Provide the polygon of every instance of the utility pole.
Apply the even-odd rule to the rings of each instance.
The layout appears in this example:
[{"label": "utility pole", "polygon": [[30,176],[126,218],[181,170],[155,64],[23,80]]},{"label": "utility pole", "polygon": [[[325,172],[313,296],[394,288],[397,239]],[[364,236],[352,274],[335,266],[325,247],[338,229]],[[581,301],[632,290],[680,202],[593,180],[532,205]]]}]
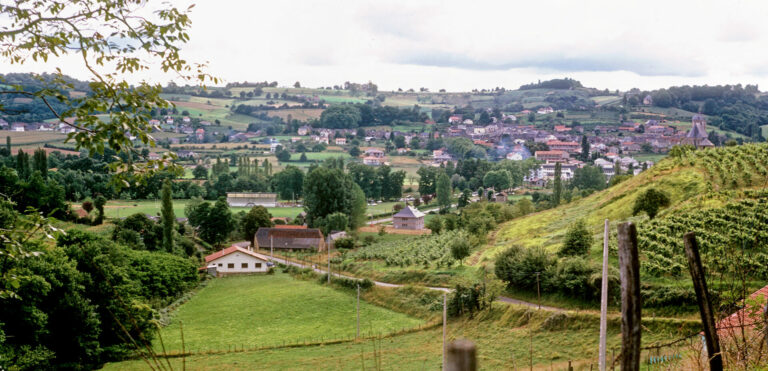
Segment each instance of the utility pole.
[{"label": "utility pole", "polygon": [[538,310],[542,309],[541,308],[540,286],[540,272],[536,272],[537,283],[537,287],[538,305]]},{"label": "utility pole", "polygon": [[606,357],[607,335],[607,322],[608,280],[607,282],[608,274],[609,236],[609,220],[605,218],[604,225],[603,263],[602,269],[601,298],[600,336],[599,341],[599,371],[606,371]]},{"label": "utility pole", "polygon": [[360,314],[359,309],[360,289],[360,285],[358,280],[357,285],[357,305],[356,309],[357,315],[357,334],[356,336],[359,340],[360,334]]},{"label": "utility pole", "polygon": [[443,338],[442,351],[443,355],[442,360],[442,369],[444,370],[446,367],[446,333],[447,327],[446,329],[447,323],[447,295],[448,294],[444,293],[443,300]]}]

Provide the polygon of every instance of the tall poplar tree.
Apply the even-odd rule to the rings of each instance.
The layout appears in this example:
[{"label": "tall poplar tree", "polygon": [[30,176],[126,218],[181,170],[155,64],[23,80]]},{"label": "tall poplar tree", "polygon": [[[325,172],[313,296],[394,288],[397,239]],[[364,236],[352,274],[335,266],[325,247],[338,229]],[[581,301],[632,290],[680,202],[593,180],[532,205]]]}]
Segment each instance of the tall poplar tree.
[{"label": "tall poplar tree", "polygon": [[170,180],[166,178],[162,188],[162,196],[161,215],[163,230],[163,247],[168,253],[173,252],[174,244],[173,237],[173,233],[175,217],[173,209],[172,198],[172,188]]},{"label": "tall poplar tree", "polygon": [[436,184],[436,193],[438,204],[440,207],[441,211],[445,211],[449,209],[451,204],[451,185],[450,180],[446,173],[441,171],[437,179]]}]

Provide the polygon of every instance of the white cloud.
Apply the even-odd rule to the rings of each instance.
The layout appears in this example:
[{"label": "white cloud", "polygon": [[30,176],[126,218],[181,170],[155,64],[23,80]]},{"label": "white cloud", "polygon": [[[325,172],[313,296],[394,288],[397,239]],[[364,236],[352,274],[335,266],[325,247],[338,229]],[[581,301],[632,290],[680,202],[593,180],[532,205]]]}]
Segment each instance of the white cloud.
[{"label": "white cloud", "polygon": [[[210,62],[210,72],[229,81],[276,80],[287,86],[297,80],[308,86],[327,86],[349,81],[374,81],[383,89],[428,87],[432,89],[462,90],[500,86],[511,88],[540,79],[568,76],[580,79],[585,85],[611,89],[654,88],[684,84],[753,83],[768,84],[768,51],[763,46],[768,30],[760,26],[768,10],[768,2],[670,1],[511,1],[371,1],[349,0],[323,1],[302,0],[261,2],[231,0],[199,2],[193,12],[192,41],[182,50],[189,60]],[[71,61],[55,61],[47,65],[34,65],[35,70],[50,70],[54,65],[66,67],[65,72],[81,77],[86,75]],[[172,77],[153,73],[139,76],[165,82]],[[180,7],[190,2],[177,1]]]}]

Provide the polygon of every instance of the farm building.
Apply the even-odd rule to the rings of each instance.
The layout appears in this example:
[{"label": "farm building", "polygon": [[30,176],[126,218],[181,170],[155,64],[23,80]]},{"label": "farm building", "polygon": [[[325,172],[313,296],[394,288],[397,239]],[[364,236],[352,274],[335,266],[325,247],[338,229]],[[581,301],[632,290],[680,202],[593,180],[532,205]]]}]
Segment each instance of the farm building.
[{"label": "farm building", "polygon": [[302,250],[322,250],[325,246],[323,233],[319,229],[309,228],[302,226],[286,226],[288,225],[275,228],[268,228],[262,227],[257,230],[255,237],[255,245],[257,249],[262,249],[269,250],[271,247],[275,249]]},{"label": "farm building", "polygon": [[393,224],[395,229],[408,229],[415,230],[424,229],[424,216],[425,214],[416,209],[411,206],[407,206],[401,210],[393,216]]},{"label": "farm building", "polygon": [[244,273],[254,273],[267,272],[268,268],[268,257],[237,246],[232,246],[206,256],[205,257],[205,268],[211,273],[215,275],[222,275]]},{"label": "farm building", "polygon": [[230,207],[250,207],[255,206],[276,207],[277,203],[277,193],[227,193],[227,201]]}]

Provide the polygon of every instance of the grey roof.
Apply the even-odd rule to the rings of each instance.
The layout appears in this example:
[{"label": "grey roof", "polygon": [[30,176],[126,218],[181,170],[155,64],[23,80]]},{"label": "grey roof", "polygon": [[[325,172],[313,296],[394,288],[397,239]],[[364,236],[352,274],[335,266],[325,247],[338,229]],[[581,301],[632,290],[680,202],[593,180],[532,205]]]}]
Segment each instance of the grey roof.
[{"label": "grey roof", "polygon": [[701,123],[697,122],[692,125],[692,129],[688,132],[687,137],[690,138],[707,139],[708,135],[705,128],[702,127]]},{"label": "grey roof", "polygon": [[401,209],[398,213],[394,215],[394,217],[407,218],[419,218],[424,217],[425,214],[416,209],[411,206],[406,206],[405,208]]}]

